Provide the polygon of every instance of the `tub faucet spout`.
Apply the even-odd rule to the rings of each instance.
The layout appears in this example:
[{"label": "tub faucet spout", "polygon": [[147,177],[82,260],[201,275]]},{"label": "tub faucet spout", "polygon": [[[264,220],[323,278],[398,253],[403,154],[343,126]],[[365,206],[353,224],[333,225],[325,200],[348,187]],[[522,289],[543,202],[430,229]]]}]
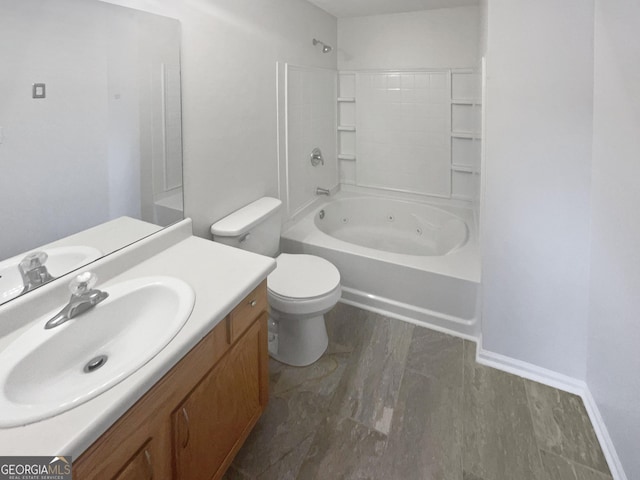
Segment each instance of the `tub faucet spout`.
[{"label": "tub faucet spout", "polygon": [[316,195],[323,195],[330,196],[330,192],[331,193],[329,189],[325,189],[320,187],[317,187],[316,190]]}]

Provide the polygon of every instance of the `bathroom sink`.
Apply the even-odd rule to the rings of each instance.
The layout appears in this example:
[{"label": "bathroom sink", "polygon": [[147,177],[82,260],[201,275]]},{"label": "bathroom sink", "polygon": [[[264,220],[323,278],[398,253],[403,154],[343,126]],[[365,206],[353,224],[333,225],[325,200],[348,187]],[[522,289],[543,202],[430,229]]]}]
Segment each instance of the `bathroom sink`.
[{"label": "bathroom sink", "polygon": [[[45,264],[49,273],[54,277],[58,277],[84,265],[102,256],[102,252],[96,248],[85,246],[70,246],[66,247],[61,247],[41,249],[49,256]],[[24,258],[26,254],[22,254],[0,262],[0,303],[7,301],[20,295],[23,288],[23,282],[18,267],[18,263]]]},{"label": "bathroom sink", "polygon": [[0,353],[0,427],[20,426],[51,417],[73,408],[99,395],[123,380],[143,366],[163,349],[180,330],[191,313],[195,299],[193,289],[182,280],[161,276],[154,276],[125,281],[102,288],[109,293],[108,298],[89,310],[57,327],[47,330],[44,325],[58,310],[45,315]]}]

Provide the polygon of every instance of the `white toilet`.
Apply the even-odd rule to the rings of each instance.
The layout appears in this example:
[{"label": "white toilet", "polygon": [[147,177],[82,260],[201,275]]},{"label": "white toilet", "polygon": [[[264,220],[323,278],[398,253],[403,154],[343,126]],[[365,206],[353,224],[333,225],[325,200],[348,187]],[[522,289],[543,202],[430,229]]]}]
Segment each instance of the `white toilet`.
[{"label": "white toilet", "polygon": [[275,258],[278,266],[268,277],[267,281],[270,310],[269,329],[269,351],[271,356],[277,360],[293,366],[307,366],[319,359],[328,347],[328,338],[323,315],[335,306],[341,296],[340,275],[336,267],[325,259],[311,255],[282,253],[278,256],[281,224],[280,212],[281,201],[274,198],[264,197],[234,212],[211,226],[214,241]]}]

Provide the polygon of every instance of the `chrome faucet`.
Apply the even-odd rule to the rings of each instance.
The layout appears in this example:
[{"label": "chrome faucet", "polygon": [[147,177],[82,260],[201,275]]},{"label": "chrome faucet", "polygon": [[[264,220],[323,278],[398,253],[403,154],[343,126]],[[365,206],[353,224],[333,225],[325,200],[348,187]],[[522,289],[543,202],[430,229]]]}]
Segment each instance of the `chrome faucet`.
[{"label": "chrome faucet", "polygon": [[324,165],[324,159],[321,150],[317,147],[312,150],[310,157],[310,161],[312,165],[312,166],[317,167],[319,164]]},{"label": "chrome faucet", "polygon": [[71,292],[71,297],[68,304],[57,314],[46,323],[44,329],[50,329],[56,327],[94,307],[108,297],[108,293],[93,288],[97,281],[97,276],[90,272],[86,272],[75,277],[69,284],[69,288]]},{"label": "chrome faucet", "polygon": [[329,189],[325,189],[320,187],[317,187],[316,190],[316,195],[323,195],[330,196],[331,193]]},{"label": "chrome faucet", "polygon": [[45,265],[44,265],[49,255],[42,251],[34,252],[27,255],[19,262],[18,266],[23,282],[23,289],[20,293],[23,294],[54,279],[54,278],[48,271]]}]

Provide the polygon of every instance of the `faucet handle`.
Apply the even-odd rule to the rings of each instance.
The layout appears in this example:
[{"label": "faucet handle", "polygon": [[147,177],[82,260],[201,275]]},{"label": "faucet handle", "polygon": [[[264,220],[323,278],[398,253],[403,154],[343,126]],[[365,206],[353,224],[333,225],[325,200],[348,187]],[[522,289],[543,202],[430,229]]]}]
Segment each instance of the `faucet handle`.
[{"label": "faucet handle", "polygon": [[97,275],[91,272],[85,272],[78,275],[69,283],[69,289],[73,295],[81,295],[91,290],[96,284],[98,279]]},{"label": "faucet handle", "polygon": [[37,251],[29,254],[24,257],[19,263],[19,269],[22,273],[26,273],[43,266],[48,258],[48,254],[43,251]]},{"label": "faucet handle", "polygon": [[312,150],[310,157],[310,161],[313,167],[315,167],[320,164],[324,165],[324,159],[321,151],[320,148],[316,147]]}]

